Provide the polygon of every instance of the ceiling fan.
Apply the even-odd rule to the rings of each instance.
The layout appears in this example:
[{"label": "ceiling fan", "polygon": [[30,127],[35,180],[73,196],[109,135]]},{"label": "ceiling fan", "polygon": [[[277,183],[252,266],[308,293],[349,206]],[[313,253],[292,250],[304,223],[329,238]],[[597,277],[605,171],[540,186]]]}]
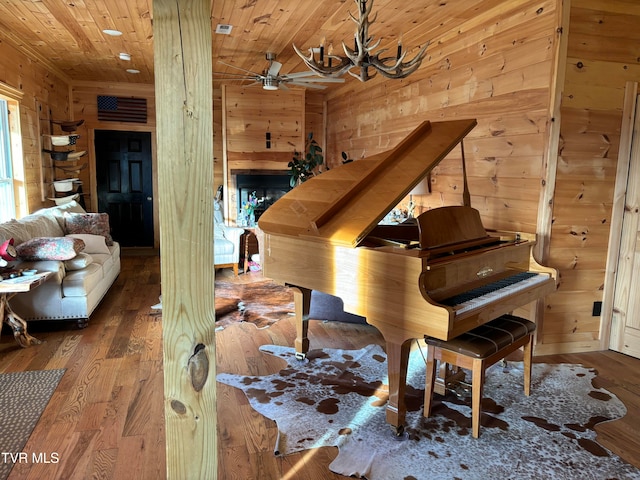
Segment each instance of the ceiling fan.
[{"label": "ceiling fan", "polygon": [[252,85],[261,84],[264,90],[287,90],[289,85],[301,86],[306,88],[319,89],[325,89],[327,86],[320,83],[344,83],[345,80],[341,78],[323,77],[311,71],[302,72],[287,74],[279,74],[282,64],[275,60],[277,54],[270,52],[266,52],[266,58],[269,63],[268,67],[261,73],[257,73],[220,61],[219,63],[238,70],[245,72],[244,74],[232,73],[213,72],[215,80],[230,80],[253,81]]}]

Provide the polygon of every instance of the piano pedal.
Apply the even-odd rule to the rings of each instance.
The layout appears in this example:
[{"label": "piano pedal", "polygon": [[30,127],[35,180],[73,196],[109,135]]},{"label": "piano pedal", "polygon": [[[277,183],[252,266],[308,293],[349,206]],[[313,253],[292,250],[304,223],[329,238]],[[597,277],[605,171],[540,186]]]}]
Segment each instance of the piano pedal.
[{"label": "piano pedal", "polygon": [[434,384],[434,392],[443,396],[454,386],[465,381],[466,377],[466,372],[462,369],[457,367],[453,368],[449,365],[443,362],[440,366],[439,373]]},{"label": "piano pedal", "polygon": [[447,383],[447,391],[453,393],[459,399],[464,400],[470,398],[472,393],[472,389],[471,384],[461,381],[453,383]]}]

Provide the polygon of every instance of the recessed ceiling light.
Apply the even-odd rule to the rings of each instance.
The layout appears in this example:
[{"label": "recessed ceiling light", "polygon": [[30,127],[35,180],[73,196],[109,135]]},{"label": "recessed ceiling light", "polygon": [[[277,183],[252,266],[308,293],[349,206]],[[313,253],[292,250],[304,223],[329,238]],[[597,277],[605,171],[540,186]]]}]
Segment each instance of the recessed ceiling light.
[{"label": "recessed ceiling light", "polygon": [[131,59],[131,55],[127,53],[119,53],[119,58],[122,60],[126,61],[130,61]]},{"label": "recessed ceiling light", "polygon": [[106,29],[101,31],[107,35],[114,36],[118,36],[122,35],[122,32],[117,30],[111,29]]},{"label": "recessed ceiling light", "polygon": [[140,71],[136,69],[128,69],[125,71],[132,74],[136,74],[140,73]]}]

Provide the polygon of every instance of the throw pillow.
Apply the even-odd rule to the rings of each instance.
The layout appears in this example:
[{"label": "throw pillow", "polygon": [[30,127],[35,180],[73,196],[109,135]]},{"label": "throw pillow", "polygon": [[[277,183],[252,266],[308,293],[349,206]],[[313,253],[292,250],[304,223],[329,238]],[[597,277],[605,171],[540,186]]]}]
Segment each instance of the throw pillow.
[{"label": "throw pillow", "polygon": [[[65,220],[64,215],[67,213],[87,213],[76,201],[71,201],[71,202],[61,205],[53,207],[49,207],[41,209],[35,212],[35,214],[46,214],[52,216],[59,224],[61,229],[64,230],[65,228]],[[60,235],[64,235],[64,232]]]},{"label": "throw pillow", "polygon": [[65,213],[65,234],[88,234],[101,235],[105,237],[107,245],[113,245],[113,240],[110,234],[109,217],[107,213]]},{"label": "throw pillow", "polygon": [[79,239],[66,237],[38,237],[26,241],[17,246],[16,249],[19,257],[24,260],[57,260],[64,261],[75,257],[78,253],[84,249],[85,245],[83,241]]},{"label": "throw pillow", "polygon": [[110,254],[109,248],[107,246],[105,237],[101,235],[85,234],[68,234],[67,237],[79,239],[83,241],[85,245],[84,252],[88,254]]},{"label": "throw pillow", "polygon": [[93,263],[93,258],[88,254],[83,252],[79,252],[75,257],[64,262],[65,269],[69,271],[79,270],[83,269],[92,263]]}]

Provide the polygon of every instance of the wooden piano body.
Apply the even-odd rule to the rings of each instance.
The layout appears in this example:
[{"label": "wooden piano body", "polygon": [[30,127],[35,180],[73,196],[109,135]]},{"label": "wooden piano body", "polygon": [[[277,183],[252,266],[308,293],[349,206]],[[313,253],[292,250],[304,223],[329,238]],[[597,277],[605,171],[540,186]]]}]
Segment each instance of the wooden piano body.
[{"label": "wooden piano body", "polygon": [[[510,232],[486,232],[482,226],[478,212],[468,206],[445,207],[425,212],[415,225],[379,226],[379,222],[451,151],[476,124],[475,119],[434,123],[424,122],[393,150],[334,168],[298,186],[279,200],[262,215],[258,224],[264,232],[262,246],[264,276],[293,287],[296,309],[297,338],[295,344],[296,352],[302,356],[308,351],[307,324],[311,289],[338,296],[343,300],[345,311],[362,316],[380,331],[386,342],[389,382],[387,421],[398,432],[402,431],[406,411],[404,400],[407,366],[411,340],[428,336],[447,340],[544,296],[555,288],[556,271],[536,263],[532,256],[535,235]],[[457,314],[457,306],[442,304],[446,299],[517,272],[538,272],[544,274],[541,282]]]}]

